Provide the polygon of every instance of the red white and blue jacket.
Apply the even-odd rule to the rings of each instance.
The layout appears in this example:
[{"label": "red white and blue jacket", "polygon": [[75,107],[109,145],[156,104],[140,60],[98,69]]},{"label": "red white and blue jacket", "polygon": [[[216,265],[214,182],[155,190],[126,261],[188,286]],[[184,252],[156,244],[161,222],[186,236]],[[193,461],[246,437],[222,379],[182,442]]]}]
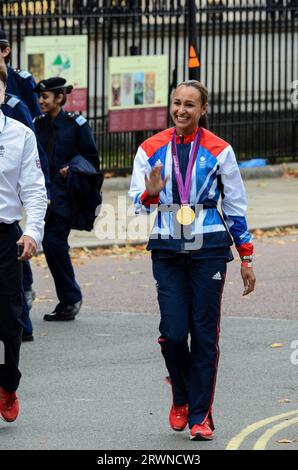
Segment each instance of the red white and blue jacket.
[{"label": "red white and blue jacket", "polygon": [[[253,255],[253,246],[250,234],[247,229],[246,217],[246,196],[244,187],[233,149],[229,144],[208,130],[201,128],[201,139],[195,163],[193,167],[190,194],[190,205],[202,204],[203,209],[196,213],[196,217],[191,226],[191,236],[201,235],[202,239],[202,248],[207,249],[232,246],[233,240],[241,257],[245,255]],[[173,171],[171,144],[174,128],[170,128],[156,134],[143,142],[138,149],[135,159],[129,195],[133,199],[136,214],[145,211],[149,212],[158,205],[168,205],[180,203],[175,175]],[[158,211],[150,237],[148,249],[161,249],[179,251],[184,248],[183,243],[183,236],[178,240],[173,238],[174,233],[173,212],[169,211],[164,212]],[[145,174],[149,175],[152,168],[158,164],[163,164],[162,177],[169,176],[165,187],[158,197],[148,197],[145,188]],[[194,141],[195,131],[192,135],[183,137],[177,136],[176,141],[181,170],[185,174],[187,162],[183,162],[187,153],[187,160]],[[220,194],[222,199],[221,204],[222,216],[216,208]]]}]

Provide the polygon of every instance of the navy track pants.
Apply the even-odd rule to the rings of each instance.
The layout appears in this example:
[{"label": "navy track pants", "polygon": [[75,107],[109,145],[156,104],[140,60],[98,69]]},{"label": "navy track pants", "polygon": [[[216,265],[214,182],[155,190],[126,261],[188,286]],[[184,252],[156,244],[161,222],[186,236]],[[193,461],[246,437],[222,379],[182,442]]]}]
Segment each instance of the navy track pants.
[{"label": "navy track pants", "polygon": [[[226,260],[213,258],[207,259],[196,259],[190,254],[178,254],[173,257],[153,259],[153,274],[157,284],[158,299],[161,316],[159,341],[172,384],[174,405],[189,404],[189,426],[203,423],[209,415],[212,419],[212,411],[219,355],[219,349],[218,344],[220,328],[221,301],[226,272]],[[187,340],[190,334],[190,346]]]},{"label": "navy track pants", "polygon": [[43,244],[44,253],[55,284],[57,296],[62,307],[74,304],[82,299],[81,289],[75,279],[75,276],[69,252],[68,238],[70,231],[70,224],[68,220],[55,213],[50,213],[46,220]]}]

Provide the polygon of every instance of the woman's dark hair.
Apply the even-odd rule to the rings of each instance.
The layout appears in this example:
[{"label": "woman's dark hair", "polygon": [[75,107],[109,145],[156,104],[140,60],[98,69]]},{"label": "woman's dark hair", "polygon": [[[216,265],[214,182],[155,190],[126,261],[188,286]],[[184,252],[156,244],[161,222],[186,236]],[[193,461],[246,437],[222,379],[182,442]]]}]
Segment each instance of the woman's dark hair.
[{"label": "woman's dark hair", "polygon": [[63,96],[61,103],[61,107],[62,105],[63,107],[67,100],[67,94],[70,94],[73,89],[73,86],[71,85],[69,85],[64,88],[59,89],[55,90],[51,90],[54,94],[56,97],[62,94]]},{"label": "woman's dark hair", "polygon": [[6,66],[2,65],[0,67],[0,79],[4,84],[6,88],[7,85],[7,81],[8,77],[7,73]]},{"label": "woman's dark hair", "polygon": [[[187,80],[182,82],[177,85],[176,89],[182,86],[191,87],[195,88],[200,94],[202,107],[203,106],[207,103],[208,103],[208,90],[205,85],[204,85],[200,82],[196,80]],[[208,120],[207,113],[205,113],[200,119],[198,123],[199,126],[207,129],[209,128],[208,124]]]},{"label": "woman's dark hair", "polygon": [[[4,58],[5,63],[8,64],[10,62],[11,52]],[[0,45],[0,49],[2,53],[7,47],[11,47],[8,45]]]}]

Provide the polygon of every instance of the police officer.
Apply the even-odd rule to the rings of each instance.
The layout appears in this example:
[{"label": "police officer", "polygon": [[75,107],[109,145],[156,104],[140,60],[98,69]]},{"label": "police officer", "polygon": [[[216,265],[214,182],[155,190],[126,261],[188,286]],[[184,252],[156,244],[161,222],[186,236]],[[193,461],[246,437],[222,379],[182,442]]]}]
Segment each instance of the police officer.
[{"label": "police officer", "polygon": [[[43,237],[44,219],[47,206],[47,198],[44,179],[40,166],[35,136],[32,130],[17,121],[5,116],[0,109],[0,305],[0,340],[5,349],[5,363],[0,365],[0,415],[6,421],[11,422],[17,419],[19,408],[16,392],[19,385],[21,374],[18,368],[22,329],[21,322],[21,260],[30,259],[34,254]],[[7,74],[0,71],[0,103],[4,101]],[[22,218],[23,206],[26,214],[26,223],[23,233],[20,237],[20,231],[18,223]]]},{"label": "police officer", "polygon": [[53,77],[39,82],[35,89],[39,96],[39,101],[43,114],[35,119],[36,136],[47,153],[51,179],[51,202],[47,213],[43,246],[44,251],[49,268],[54,279],[57,295],[59,302],[54,311],[44,316],[45,321],[61,321],[74,320],[75,316],[79,311],[82,303],[81,289],[76,281],[73,268],[69,254],[68,236],[72,227],[71,222],[72,201],[68,189],[71,162],[77,155],[96,172],[99,168],[99,158],[91,130],[84,116],[66,112],[62,108],[66,101],[67,94],[71,92],[73,86],[66,86],[66,80],[60,77]]},{"label": "police officer", "polygon": [[14,95],[18,96],[23,102],[25,102],[29,109],[32,117],[33,118],[41,114],[40,107],[34,90],[36,83],[32,75],[27,71],[21,70],[8,65],[10,58],[11,54],[11,50],[10,45],[5,32],[2,30],[0,30],[0,56],[4,59],[7,66],[8,79],[7,88],[7,92]]}]

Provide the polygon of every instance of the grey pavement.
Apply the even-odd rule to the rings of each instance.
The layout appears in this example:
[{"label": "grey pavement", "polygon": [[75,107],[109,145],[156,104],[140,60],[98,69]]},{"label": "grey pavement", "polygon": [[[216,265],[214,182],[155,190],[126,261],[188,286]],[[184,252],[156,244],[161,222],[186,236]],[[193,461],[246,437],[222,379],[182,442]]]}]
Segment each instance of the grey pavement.
[{"label": "grey pavement", "polygon": [[[248,207],[247,217],[249,229],[262,229],[285,226],[298,225],[298,178],[290,178],[286,177],[246,179],[244,181],[247,193]],[[126,194],[129,186],[130,177],[106,180],[103,188],[104,204],[111,205],[116,217],[115,233],[108,238],[99,240],[94,231],[88,232],[72,231],[70,237],[70,245],[73,247],[83,246],[88,247],[111,245],[115,244],[122,245],[128,242],[145,242],[148,237],[149,230],[144,234],[133,240],[130,237],[124,230],[124,237],[119,238],[119,227],[124,226],[128,226],[133,217],[131,202]],[[107,216],[104,210],[99,216],[95,224],[98,228],[98,232],[101,233],[100,225],[100,219]],[[147,215],[138,215],[138,223],[142,220],[149,223]],[[125,214],[129,214],[126,218]]]},{"label": "grey pavement", "polygon": [[[101,314],[94,311],[70,324],[45,324],[33,314],[38,341],[23,346],[21,363],[23,374],[22,384],[19,392],[21,411],[18,421],[12,424],[0,422],[0,449],[120,449],[124,450],[151,449],[183,450],[192,449],[225,449],[229,441],[248,425],[265,418],[296,410],[298,415],[297,388],[297,366],[290,363],[292,339],[298,338],[296,321],[237,318],[224,318],[222,324],[221,355],[214,411],[216,436],[213,442],[195,443],[189,440],[187,431],[178,434],[169,429],[168,414],[171,403],[171,392],[163,378],[166,373],[156,340],[158,320],[155,315],[129,314]],[[285,445],[278,444],[276,440],[285,438],[297,441],[287,445],[287,449],[298,449],[297,435],[298,425],[279,433],[268,445],[267,449],[284,449]],[[241,448],[252,449],[260,430],[247,437]],[[269,346],[275,342],[277,337],[284,344],[284,348],[273,349]],[[279,404],[278,400],[288,398],[291,403]]]},{"label": "grey pavement", "polygon": [[[34,262],[35,289],[38,295],[32,311],[35,339],[34,343],[24,343],[21,352],[21,367],[23,376],[19,390],[21,412],[17,421],[11,424],[0,421],[0,449],[118,449],[122,450],[147,449],[185,450],[192,449],[225,449],[230,441],[246,427],[263,419],[277,416],[277,420],[262,427],[255,426],[252,433],[248,434],[239,448],[251,449],[264,432],[269,431],[277,424],[286,425],[298,416],[297,382],[298,360],[298,312],[297,265],[298,231],[284,237],[256,240],[256,263],[257,289],[250,297],[241,297],[242,289],[238,261],[229,264],[223,305],[220,346],[221,354],[214,408],[216,436],[213,442],[195,443],[188,439],[187,431],[176,434],[169,427],[167,418],[172,398],[169,387],[164,381],[166,371],[157,341],[159,316],[149,254],[142,251],[132,255],[127,252],[104,254],[107,250],[103,250],[75,258],[75,269],[84,294],[83,308],[77,319],[68,323],[47,323],[42,320],[43,314],[51,310],[56,302],[53,283],[42,256]],[[298,422],[272,435],[265,449],[298,449]],[[278,415],[293,412],[287,418]],[[285,439],[290,442],[284,444],[277,442]]]},{"label": "grey pavement", "polygon": [[[143,449],[170,450],[225,449],[233,437],[240,449],[252,449],[260,437],[266,449],[298,450],[298,401],[297,397],[298,345],[297,313],[298,309],[297,268],[298,234],[297,230],[287,236],[256,240],[255,270],[257,277],[256,291],[248,297],[242,297],[242,285],[239,273],[239,260],[230,263],[224,292],[220,342],[221,354],[214,407],[216,436],[213,442],[197,443],[189,441],[187,431],[176,434],[169,428],[168,421],[171,393],[164,379],[166,371],[157,343],[159,316],[149,254],[140,248],[140,253],[131,255],[128,250],[82,250],[74,259],[75,269],[84,294],[83,308],[75,322],[54,324],[43,322],[42,316],[53,309],[56,301],[53,283],[43,256],[32,262],[37,296],[32,313],[35,341],[23,344],[21,352],[21,368],[23,376],[19,390],[21,412],[17,421],[11,424],[0,421],[0,449],[55,449],[134,450]],[[248,220],[250,229],[281,226],[298,225],[298,178],[245,179],[248,198]],[[126,199],[128,178],[115,187],[107,179],[104,197],[117,210],[117,195]],[[71,246],[105,246],[93,234],[72,231]],[[246,427],[254,426],[241,443],[237,437]],[[257,422],[270,417],[270,422],[262,426]],[[104,243],[110,244],[120,242],[115,238]],[[280,431],[275,425],[285,426]]]}]

